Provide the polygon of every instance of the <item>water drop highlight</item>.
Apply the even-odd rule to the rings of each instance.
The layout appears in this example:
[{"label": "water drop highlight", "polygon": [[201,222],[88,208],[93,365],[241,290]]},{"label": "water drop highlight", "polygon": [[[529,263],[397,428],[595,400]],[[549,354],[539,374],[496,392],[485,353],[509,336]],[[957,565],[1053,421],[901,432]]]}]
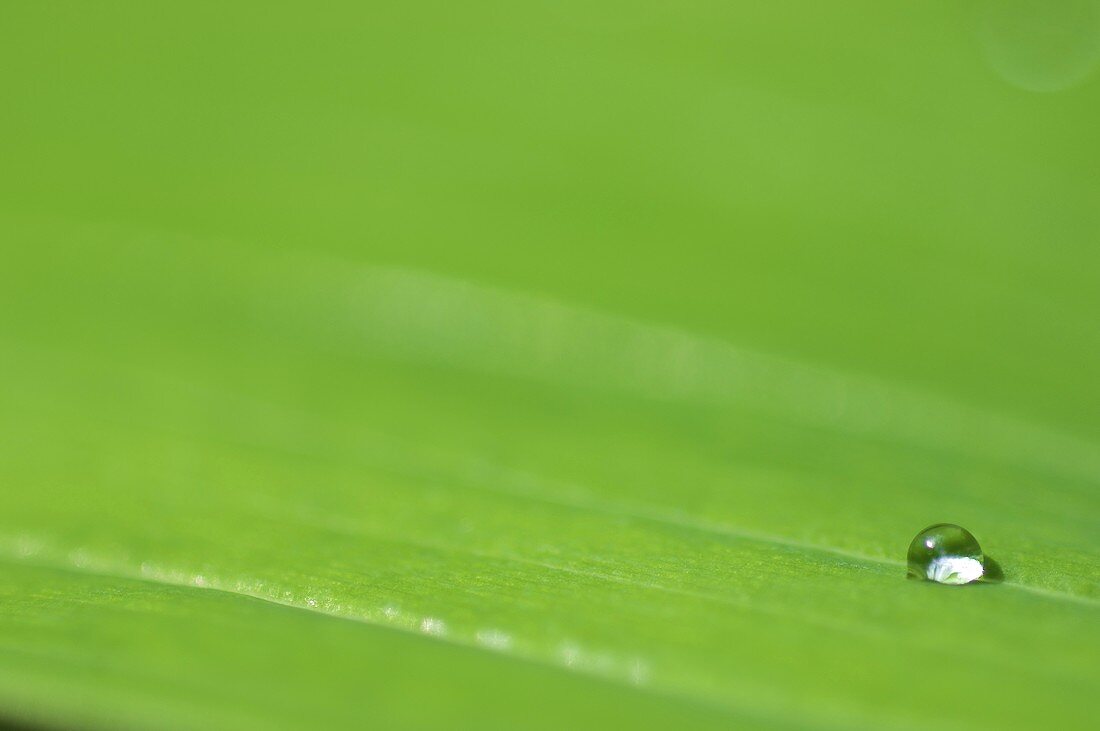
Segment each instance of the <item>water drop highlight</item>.
[{"label": "water drop highlight", "polygon": [[941,523],[927,527],[914,537],[908,549],[908,570],[911,577],[952,585],[967,584],[981,579],[985,572],[985,557],[977,540],[968,530],[955,524]]}]

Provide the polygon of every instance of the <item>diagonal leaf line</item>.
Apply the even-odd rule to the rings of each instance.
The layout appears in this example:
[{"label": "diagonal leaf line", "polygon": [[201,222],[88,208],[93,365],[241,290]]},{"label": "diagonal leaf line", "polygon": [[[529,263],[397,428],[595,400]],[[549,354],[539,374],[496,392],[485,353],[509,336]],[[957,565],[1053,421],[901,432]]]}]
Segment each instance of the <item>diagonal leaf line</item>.
[{"label": "diagonal leaf line", "polygon": [[[833,620],[824,616],[789,611],[772,604],[763,604],[758,601],[668,586],[654,582],[640,581],[634,578],[585,569],[579,569],[549,562],[526,558],[509,552],[495,552],[475,550],[449,543],[380,535],[363,530],[360,526],[329,517],[308,521],[319,528],[344,534],[435,551],[445,554],[458,553],[489,561],[502,561],[540,568],[555,572],[584,577],[630,587],[710,602],[743,610],[801,622],[826,629],[872,639],[883,639],[889,634],[867,624]],[[1033,591],[1029,586],[1008,584],[1011,588],[1018,588],[1050,598],[1064,598],[1057,594],[1045,590]],[[1005,658],[992,656],[982,651],[978,655],[990,662],[1005,663]],[[295,522],[303,522],[301,513],[296,509],[284,518]],[[1082,600],[1083,605],[1092,606],[1093,602]]]},{"label": "diagonal leaf line", "polygon": [[[351,454],[362,465],[406,478],[435,482],[440,480],[455,483],[455,474],[462,475],[458,482],[461,487],[510,498],[537,502],[573,510],[647,522],[699,534],[750,541],[762,544],[823,554],[871,565],[900,568],[906,566],[903,561],[865,554],[824,544],[708,521],[685,515],[671,515],[653,506],[566,496],[577,491],[578,485],[563,482],[527,471],[505,467],[479,458],[443,459],[449,466],[447,470],[429,470],[410,467],[419,461],[407,457],[401,460],[379,459],[378,454],[412,453],[410,448],[386,436],[386,449],[376,451],[373,459],[365,457],[360,449]],[[292,446],[277,439],[244,439],[235,435],[232,440],[241,445],[271,449],[284,454],[332,458],[334,453],[303,447],[300,443]],[[1007,586],[1051,599],[1068,601],[1088,606],[1100,606],[1100,599],[1013,582],[1003,582]],[[289,410],[268,403],[258,402],[235,393],[231,397],[239,405],[288,418]],[[154,431],[170,436],[178,436],[175,432],[151,426],[144,431]],[[294,414],[294,421],[314,421],[308,415]],[[542,489],[516,489],[510,485],[534,485]],[[211,436],[190,434],[188,438],[210,440]]]},{"label": "diagonal leaf line", "polygon": [[[577,492],[577,485],[559,481],[529,472],[505,467],[480,459],[466,457],[457,461],[444,459],[448,467],[446,480],[454,482],[454,474],[465,475],[460,484],[465,488],[577,510],[649,522],[697,533],[757,542],[768,545],[827,554],[843,559],[881,566],[904,567],[903,561],[865,554],[834,546],[708,521],[685,515],[670,515],[652,506],[565,496]],[[386,444],[387,449],[375,451],[374,457],[365,459],[361,449],[351,453],[363,465],[422,480],[439,480],[435,472],[407,466],[422,461],[423,454],[412,460],[413,450],[391,438],[374,435]],[[313,417],[231,392],[215,394],[270,417],[276,414],[295,423],[309,423],[317,421]],[[263,447],[294,455],[308,454],[317,457],[333,457],[334,453],[304,447],[300,444],[290,445],[278,439],[243,438],[235,434],[232,439],[240,444]],[[1100,599],[1014,582],[1003,582],[1009,586],[1053,599],[1061,599],[1090,606],[1100,606]],[[377,455],[409,454],[398,464],[394,459],[380,459]],[[550,490],[515,489],[512,485],[533,485]],[[176,433],[150,425],[151,429],[170,436]],[[164,378],[160,373],[140,373],[147,378]],[[210,436],[190,434],[189,438],[210,440]],[[208,386],[198,386],[202,391],[213,392]]]},{"label": "diagonal leaf line", "polygon": [[862,634],[879,634],[859,631],[865,628],[845,623],[831,622],[825,619],[787,611],[771,605],[762,605],[758,602],[711,593],[673,587],[653,582],[640,581],[634,578],[531,559],[508,552],[482,551],[444,542],[437,542],[375,534],[330,518],[302,520],[302,513],[295,511],[293,517],[279,516],[283,519],[298,523],[306,523],[328,531],[390,543],[415,547],[443,553],[459,553],[488,561],[500,561],[541,568],[549,571],[584,577],[621,585],[700,600],[791,619],[797,619],[826,628]]},{"label": "diagonal leaf line", "polygon": [[[642,686],[625,681],[615,676],[587,670],[581,666],[569,666],[548,661],[540,655],[490,649],[473,642],[417,630],[397,624],[376,621],[364,616],[341,614],[320,608],[286,601],[273,597],[232,588],[213,586],[200,586],[186,582],[128,572],[117,572],[55,563],[17,559],[7,556],[0,556],[0,560],[7,563],[87,576],[149,584],[191,591],[207,591],[239,599],[250,600],[318,617],[365,625],[387,631],[391,631],[498,657],[511,662],[519,662],[560,672],[574,673],[593,681],[606,683],[636,692],[665,698],[672,701],[711,709],[733,716],[756,716],[759,711],[719,702],[708,696],[696,696],[665,688],[657,688],[651,684]],[[838,728],[833,724],[823,724],[820,718],[798,716],[799,727],[830,729]],[[767,708],[769,713],[778,712],[773,708]]]},{"label": "diagonal leaf line", "polygon": [[[399,624],[376,621],[361,615],[343,614],[254,592],[214,585],[197,585],[193,582],[181,581],[129,571],[115,571],[76,565],[0,556],[0,562],[74,574],[85,576],[136,582],[193,591],[208,591],[235,597],[249,599],[314,615],[371,626],[490,653],[491,651],[474,643],[436,634],[417,631]],[[520,655],[493,652],[505,656],[558,668],[559,666]]]},{"label": "diagonal leaf line", "polygon": [[[828,628],[856,631],[848,624],[833,623],[771,607],[763,607],[756,602],[750,602],[707,592],[698,592],[606,573],[574,568],[528,558],[511,553],[482,551],[444,542],[435,542],[388,536],[372,533],[329,516],[314,515],[307,520],[302,517],[309,511],[299,505],[276,517],[293,522],[308,524],[325,530],[444,552],[456,552],[488,560],[501,560],[576,575],[743,608],[816,623]],[[739,532],[729,534],[756,542],[815,552],[835,554],[867,563],[894,568],[906,567],[906,562],[887,559],[876,559],[846,552],[835,551],[815,544],[806,544],[781,538],[771,539],[764,534],[743,534]],[[1089,607],[1100,607],[1100,601],[1090,598],[1029,585],[1006,581],[999,584],[1005,587],[1022,591],[1053,600],[1067,601]],[[672,525],[696,531],[717,532],[713,529],[701,528],[693,524],[670,523],[664,519],[643,517],[643,519]]]},{"label": "diagonal leaf line", "polygon": [[[365,625],[498,656],[507,660],[580,675],[589,679],[680,702],[713,708],[725,714],[738,715],[752,715],[741,705],[722,703],[709,696],[694,695],[667,688],[657,688],[652,685],[640,686],[613,675],[548,661],[544,655],[488,648],[475,642],[418,630],[396,623],[378,621],[363,615],[342,613],[237,588],[173,580],[162,576],[150,576],[139,572],[109,570],[98,567],[42,561],[0,554],[0,562],[86,576],[137,582],[185,590],[209,591],[241,599],[249,599],[315,616]],[[735,600],[710,594],[683,590],[621,578],[601,573],[575,569],[521,558],[461,550],[477,557],[509,561],[646,589],[651,589],[716,602],[749,610],[802,621],[833,630],[861,635],[869,638],[882,637],[883,633],[870,631],[845,623],[830,622],[757,604],[743,604]],[[401,543],[439,550],[451,550],[450,546],[439,546],[401,539]],[[834,724],[824,724],[815,716],[813,724],[820,728],[833,728]],[[811,728],[807,720],[799,717],[797,721],[799,728]]]},{"label": "diagonal leaf line", "polygon": [[1071,593],[1048,589],[1028,584],[1024,584],[1016,582],[1006,581],[1002,585],[1006,587],[1051,599],[1070,602],[1079,604],[1093,608],[1100,608],[1100,599]]},{"label": "diagonal leaf line", "polygon": [[[901,565],[895,561],[850,551],[836,547],[720,524],[703,522],[689,517],[670,517],[649,506],[630,506],[620,503],[573,499],[555,493],[575,491],[576,486],[524,471],[515,470],[479,459],[464,458],[460,461],[450,460],[451,476],[455,473],[469,475],[461,483],[462,487],[512,498],[534,501],[565,508],[657,523],[701,533],[748,540],[825,553],[862,562],[889,565]],[[408,454],[399,464],[393,459],[366,458],[361,449],[352,454],[360,464],[403,476],[427,480],[438,480],[437,472],[407,467],[423,461],[423,453],[412,459],[413,451],[392,438],[375,435],[375,439],[385,442],[386,449],[376,450],[376,454]],[[233,441],[246,446],[259,446],[292,455],[308,454],[317,457],[334,457],[333,453],[304,447],[299,443],[291,445],[277,439],[242,438],[235,435]],[[235,405],[248,407],[269,417],[275,413],[298,424],[316,422],[306,414],[294,413],[270,403],[261,402],[233,393],[232,400]],[[500,485],[533,484],[550,488],[549,495],[538,491],[509,488]],[[170,436],[177,436],[176,432],[149,424],[142,428],[143,432],[155,431]],[[210,435],[188,434],[189,438],[210,441]],[[231,393],[215,394],[222,403]],[[478,478],[492,477],[493,486]],[[160,374],[141,374],[155,379]],[[134,429],[135,425],[129,424],[123,429]]]},{"label": "diagonal leaf line", "polygon": [[[518,491],[484,485],[466,484],[470,488],[533,500],[556,506],[649,522],[703,534],[735,538],[773,546],[825,554],[866,564],[896,568],[907,567],[904,561],[865,554],[833,546],[791,538],[785,536],[735,527],[682,515],[671,515],[658,511],[651,506],[633,505],[617,502],[572,499],[536,494],[529,491]],[[1002,585],[1053,599],[1064,600],[1091,606],[1100,606],[1100,599],[1005,580]],[[522,472],[528,484],[532,479],[543,480],[543,478]]]},{"label": "diagonal leaf line", "polygon": [[[647,522],[699,534],[749,541],[767,545],[828,555],[870,565],[904,569],[906,561],[873,556],[823,544],[701,520],[687,516],[671,516],[650,506],[628,505],[624,503],[562,497],[561,493],[575,492],[575,485],[568,485],[528,472],[519,472],[478,460],[478,474],[484,478],[486,469],[498,471],[502,475],[519,476],[519,480],[494,480],[495,485],[489,485],[485,480],[467,479],[461,482],[462,487],[512,498],[538,502],[567,509]],[[1052,599],[1068,601],[1092,607],[1100,606],[1100,599],[1015,582],[1005,581],[1002,585]],[[364,461],[366,465],[403,477],[426,481],[434,481],[442,479],[432,472]],[[563,488],[558,495],[543,494],[539,491],[513,489],[499,486],[505,484],[534,484]],[[453,471],[447,473],[447,481],[453,481]]]}]

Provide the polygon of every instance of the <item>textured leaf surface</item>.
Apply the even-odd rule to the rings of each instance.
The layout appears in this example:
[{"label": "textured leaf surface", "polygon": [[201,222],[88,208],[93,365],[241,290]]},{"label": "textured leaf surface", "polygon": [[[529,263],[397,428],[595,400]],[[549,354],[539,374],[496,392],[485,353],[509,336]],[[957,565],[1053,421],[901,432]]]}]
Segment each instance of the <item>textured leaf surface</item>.
[{"label": "textured leaf surface", "polygon": [[[1099,143],[1100,85],[1081,70],[1088,36],[1062,66],[1020,49],[977,9],[860,3],[850,16],[812,3],[553,3],[184,5],[34,3],[5,8],[0,33],[3,173],[0,190],[0,717],[54,727],[213,728],[793,728],[920,729],[1090,728],[1100,710],[1100,430]],[[1004,570],[1005,583],[955,588],[905,580],[904,549],[917,530],[944,519],[969,527]]]}]

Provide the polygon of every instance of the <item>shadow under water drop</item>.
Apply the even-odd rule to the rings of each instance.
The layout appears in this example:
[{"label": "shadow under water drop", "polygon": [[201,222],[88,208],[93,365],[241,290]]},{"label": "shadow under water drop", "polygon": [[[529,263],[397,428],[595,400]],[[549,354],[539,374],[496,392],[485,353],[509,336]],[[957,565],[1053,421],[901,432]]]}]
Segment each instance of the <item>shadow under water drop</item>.
[{"label": "shadow under water drop", "polygon": [[1004,582],[1004,574],[1001,565],[991,557],[986,555],[983,562],[984,568],[983,576],[978,581],[982,583],[991,583],[995,584]]}]

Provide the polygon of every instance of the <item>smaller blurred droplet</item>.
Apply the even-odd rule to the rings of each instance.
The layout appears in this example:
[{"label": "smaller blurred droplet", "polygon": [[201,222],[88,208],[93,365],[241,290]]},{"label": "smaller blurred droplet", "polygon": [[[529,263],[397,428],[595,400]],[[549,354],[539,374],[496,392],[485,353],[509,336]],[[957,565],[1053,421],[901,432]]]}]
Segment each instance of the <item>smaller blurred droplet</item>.
[{"label": "smaller blurred droplet", "polygon": [[911,576],[941,583],[955,585],[967,584],[980,579],[985,573],[983,552],[975,537],[966,529],[954,524],[942,523],[930,526],[917,534],[910,544],[908,552],[908,569]]},{"label": "smaller blurred droplet", "polygon": [[1004,79],[1017,87],[1034,92],[1054,92],[1067,89],[1084,81],[1100,62],[1100,0],[986,0],[982,7],[979,35],[983,51],[989,65]]},{"label": "smaller blurred droplet", "polygon": [[498,630],[491,629],[479,631],[476,635],[478,643],[489,648],[502,651],[510,648],[512,644],[512,640],[509,635]]},{"label": "smaller blurred droplet", "polygon": [[423,633],[439,636],[446,635],[446,625],[442,620],[432,617],[426,617],[421,621],[420,628]]}]

